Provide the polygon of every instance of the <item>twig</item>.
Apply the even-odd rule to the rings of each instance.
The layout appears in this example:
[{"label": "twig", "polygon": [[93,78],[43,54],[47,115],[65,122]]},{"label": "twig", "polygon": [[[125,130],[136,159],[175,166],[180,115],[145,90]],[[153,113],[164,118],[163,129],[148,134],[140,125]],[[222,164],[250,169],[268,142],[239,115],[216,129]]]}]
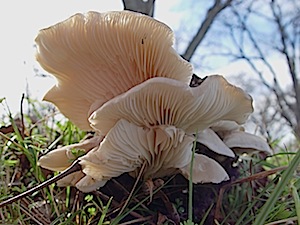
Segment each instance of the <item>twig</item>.
[{"label": "twig", "polygon": [[281,167],[275,168],[268,171],[266,171],[260,172],[248,177],[237,180],[225,185],[220,189],[218,198],[216,206],[216,209],[215,218],[219,219],[220,217],[220,212],[221,204],[223,197],[223,195],[225,191],[227,188],[237,184],[248,182],[266,177],[275,173],[279,171],[285,170],[287,167],[288,166],[283,166]]},{"label": "twig", "polygon": [[220,189],[218,198],[216,206],[215,215],[215,219],[220,219],[221,217],[221,213],[220,213],[223,196],[227,188],[237,184],[248,182],[255,180],[261,179],[276,173],[280,171],[282,171],[288,168],[288,166],[283,166],[277,168],[271,169],[267,171],[260,172],[248,177],[237,180],[225,185]]},{"label": "twig", "polygon": [[[110,197],[99,191],[94,191],[93,194],[97,196],[98,196],[106,201],[107,201],[111,198]],[[121,209],[119,208],[118,208],[121,204],[115,200],[113,199],[112,198],[111,204],[112,206],[117,208],[113,213],[117,212],[117,211]],[[130,212],[130,215],[137,218],[144,218],[143,216],[135,212]],[[106,215],[112,214],[110,213]]]},{"label": "twig", "polygon": [[[20,206],[21,211],[23,211],[25,213],[33,220],[38,224],[44,224],[42,225],[50,224],[51,222],[38,208],[34,207],[32,208],[28,206],[30,206],[30,202],[26,199],[22,199]],[[21,204],[24,203],[25,205]],[[46,208],[46,203],[45,206]]]},{"label": "twig", "polygon": [[0,132],[0,137],[1,137],[9,141],[10,141],[18,147],[23,150],[25,150],[23,146],[18,143],[6,135],[4,133]]},{"label": "twig", "polygon": [[21,120],[21,135],[24,140],[25,134],[25,130],[24,117],[23,108],[23,104],[25,96],[24,92],[22,95],[20,106]]},{"label": "twig", "polygon": [[76,160],[70,167],[58,175],[48,180],[47,180],[40,184],[18,195],[8,199],[0,203],[0,208],[1,208],[16,201],[29,195],[37,191],[54,183],[70,174],[81,170],[81,165],[80,165],[78,160]]},{"label": "twig", "polygon": [[[119,187],[127,194],[129,195],[130,194],[128,190],[116,180],[114,179],[111,180]],[[141,204],[141,207],[145,209],[146,210],[150,210],[143,204]],[[139,202],[139,201],[136,197],[132,197],[133,200],[137,202]],[[122,202],[121,204],[123,204]]]},{"label": "twig", "polygon": [[118,215],[118,216],[122,214],[130,200],[137,185],[143,173],[146,166],[146,162],[144,162],[140,170],[138,177],[137,176],[136,182],[135,182],[131,192],[130,193],[127,199]]},{"label": "twig", "polygon": [[153,17],[154,13],[154,8],[155,10],[154,4],[155,6],[155,0],[150,0],[146,1],[142,0],[134,0],[136,1],[128,0],[122,0],[124,6],[124,10],[128,10],[145,14],[150,16]]},{"label": "twig", "polygon": [[213,23],[213,22],[220,12],[231,4],[232,0],[228,0],[224,2],[217,0],[216,0],[213,6],[208,10],[204,20],[201,25],[197,32],[197,34],[195,35],[182,56],[187,60],[190,61],[196,50],[199,45],[204,38],[209,29]]},{"label": "twig", "polygon": [[43,225],[43,223],[41,222],[36,218],[32,215],[30,214],[32,213],[28,212],[27,208],[22,205],[20,205],[20,211],[21,211],[25,214],[29,216],[33,221],[36,221],[34,222],[38,225]]}]

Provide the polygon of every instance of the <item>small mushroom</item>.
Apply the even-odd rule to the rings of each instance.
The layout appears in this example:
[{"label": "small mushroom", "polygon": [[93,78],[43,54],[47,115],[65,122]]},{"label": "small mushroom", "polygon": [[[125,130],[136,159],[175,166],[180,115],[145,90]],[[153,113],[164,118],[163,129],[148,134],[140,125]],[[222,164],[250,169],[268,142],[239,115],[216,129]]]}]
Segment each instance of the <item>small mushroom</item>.
[{"label": "small mushroom", "polygon": [[89,176],[85,174],[81,171],[79,171],[71,174],[58,181],[57,184],[59,186],[74,186],[78,189],[83,192],[91,192],[96,190],[96,189],[105,185],[106,181],[107,180],[103,181],[96,180]]},{"label": "small mushroom", "polygon": [[268,154],[272,154],[272,151],[270,147],[266,141],[260,137],[256,135],[241,131],[233,131],[224,136],[223,140],[225,144],[235,152],[238,154],[247,153],[251,153],[256,151],[260,151],[265,152]]},{"label": "small mushroom", "polygon": [[182,174],[188,179],[192,179],[193,184],[194,183],[219,183],[223,181],[229,180],[229,177],[227,173],[221,165],[213,159],[201,154],[195,154],[195,157],[193,167],[192,178],[190,175],[190,166],[189,164],[186,166],[180,169]]},{"label": "small mushroom", "polygon": [[[45,155],[40,158],[37,164],[42,167],[53,171],[57,171],[61,172],[67,169],[73,162],[76,159],[82,155],[85,154],[93,149],[98,147],[103,139],[103,136],[96,136],[89,139],[82,141],[78,143],[62,147],[51,151]],[[68,175],[57,182],[57,186],[73,186],[78,185],[83,191],[87,192],[94,188],[94,185],[98,186],[99,181],[95,181],[91,179],[85,175],[82,171],[78,171]],[[85,176],[85,183],[91,184],[88,186],[80,186],[81,183],[77,183]]]},{"label": "small mushroom", "polygon": [[44,168],[55,171],[62,171],[68,168],[76,158],[88,152],[99,145],[103,139],[103,136],[96,136],[89,139],[84,140],[78,143],[62,147],[51,151],[39,159],[38,164]]},{"label": "small mushroom", "polygon": [[[230,149],[237,154],[247,153],[251,153],[256,151],[260,151],[265,152],[269,154],[273,153],[270,147],[266,141],[260,137],[256,135],[245,132],[242,126],[233,121],[219,121],[211,126],[211,127],[204,130],[198,133],[198,137],[197,141],[206,146],[213,151],[220,153],[220,150],[222,150],[224,156],[224,151],[228,151]],[[229,154],[226,156],[230,156]]]},{"label": "small mushroom", "polygon": [[102,13],[92,12],[85,14],[77,14],[68,19],[49,28],[41,30],[36,38],[37,50],[36,58],[44,69],[55,76],[58,83],[45,95],[44,99],[55,104],[62,113],[81,129],[86,130],[91,130],[88,118],[94,110],[100,107],[103,103],[152,77],[166,77],[189,83],[193,73],[191,64],[180,57],[172,47],[174,43],[174,36],[172,30],[164,24],[152,18],[142,14],[127,11]]},{"label": "small mushroom", "polygon": [[230,157],[234,157],[235,155],[233,151],[226,145],[212,129],[208,128],[198,132],[197,137],[197,142],[198,142],[204,145],[210,149],[211,150],[219,154],[224,155]]}]

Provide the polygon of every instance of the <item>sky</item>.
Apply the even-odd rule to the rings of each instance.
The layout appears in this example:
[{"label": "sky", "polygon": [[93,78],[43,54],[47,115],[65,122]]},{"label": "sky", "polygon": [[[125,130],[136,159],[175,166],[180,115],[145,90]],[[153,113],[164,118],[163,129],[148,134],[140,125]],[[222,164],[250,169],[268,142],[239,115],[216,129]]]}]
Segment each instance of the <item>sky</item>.
[{"label": "sky", "polygon": [[[68,18],[77,13],[84,13],[90,11],[97,11],[102,12],[123,9],[123,5],[121,0],[87,0],[83,1],[67,0],[55,0],[47,1],[33,0],[23,1],[11,0],[0,3],[1,10],[0,19],[1,30],[0,41],[0,99],[5,97],[11,111],[14,113],[18,112],[20,107],[20,101],[22,94],[28,90],[33,98],[41,100],[47,91],[56,81],[52,78],[43,78],[36,75],[35,70],[46,74],[35,59],[35,55],[34,40],[39,30],[53,25]],[[180,23],[191,9],[189,5],[181,5],[179,9],[177,5],[183,2],[180,0],[162,0],[156,1],[155,12],[155,18],[165,23],[175,31],[180,27]],[[220,68],[216,68],[209,73],[213,74],[217,73],[227,75],[235,73],[242,69],[247,70],[248,65],[244,62],[238,62]],[[282,70],[282,74],[285,74],[284,69],[280,63],[275,63],[278,71]],[[4,111],[0,104],[0,116]],[[207,75],[198,72],[199,75]],[[193,17],[198,20],[201,18]]]}]

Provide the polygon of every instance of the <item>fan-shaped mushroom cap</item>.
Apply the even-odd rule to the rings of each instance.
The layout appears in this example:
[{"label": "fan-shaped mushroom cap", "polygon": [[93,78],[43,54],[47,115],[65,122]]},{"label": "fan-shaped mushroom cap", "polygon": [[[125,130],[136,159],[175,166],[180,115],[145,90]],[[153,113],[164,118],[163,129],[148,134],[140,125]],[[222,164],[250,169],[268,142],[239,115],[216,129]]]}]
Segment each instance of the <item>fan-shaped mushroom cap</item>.
[{"label": "fan-shaped mushroom cap", "polygon": [[211,150],[219,154],[231,157],[234,157],[235,155],[233,151],[226,145],[212,129],[208,128],[204,130],[197,133],[197,141],[209,148]]},{"label": "fan-shaped mushroom cap", "polygon": [[57,186],[65,187],[66,186],[76,186],[76,185],[82,178],[86,176],[82,171],[79,171],[72,173],[61,179],[57,181]]},{"label": "fan-shaped mushroom cap", "polygon": [[89,176],[85,174],[81,171],[79,171],[71,174],[58,181],[57,184],[59,186],[74,186],[83,192],[88,192],[95,191],[96,189],[105,185],[106,181],[100,181],[96,180]]},{"label": "fan-shaped mushroom cap", "polygon": [[213,131],[218,132],[227,132],[237,130],[244,130],[244,128],[240,125],[235,122],[235,121],[222,120],[220,121],[219,121],[211,125],[210,127]]},{"label": "fan-shaped mushroom cap", "polygon": [[85,175],[81,180],[77,182],[75,186],[80,190],[83,192],[89,192],[94,191],[98,188],[104,186],[107,181],[108,180],[101,180],[99,181],[92,178],[91,176]]},{"label": "fan-shaped mushroom cap", "polygon": [[240,131],[233,131],[224,136],[223,140],[226,145],[237,153],[240,154],[245,152],[258,151],[262,151],[270,154],[273,152],[267,142],[260,137],[246,132]]},{"label": "fan-shaped mushroom cap", "polygon": [[254,151],[263,151],[271,154],[271,150],[267,142],[260,137],[253,134],[248,133],[244,131],[244,127],[240,125],[233,121],[226,121],[222,120],[213,124],[208,128],[198,133],[198,137],[197,141],[206,146],[211,150],[220,154],[231,156],[230,152],[238,154],[246,153],[250,153]]},{"label": "fan-shaped mushroom cap", "polygon": [[79,157],[74,154],[73,155],[73,150],[77,150],[82,151],[85,153],[98,146],[103,139],[103,136],[95,136],[95,137],[82,141],[82,142],[66,146],[51,151],[39,159],[38,163],[41,167],[54,171],[62,171],[68,168],[77,157]]},{"label": "fan-shaped mushroom cap", "polygon": [[36,58],[44,69],[55,76],[58,82],[46,95],[44,99],[55,104],[63,114],[81,129],[90,130],[88,116],[106,101],[126,91],[132,87],[150,78],[158,76],[172,78],[189,84],[192,74],[192,66],[178,55],[172,47],[174,40],[173,32],[165,25],[148,16],[128,11],[103,13],[91,12],[85,14],[77,14],[68,19],[49,28],[40,31],[36,39],[37,47]]},{"label": "fan-shaped mushroom cap", "polygon": [[85,174],[81,171],[77,171],[77,172],[72,173],[61,179],[57,182],[57,186],[63,186],[61,187],[68,186],[74,186],[76,187],[83,192],[90,192],[95,190],[99,187],[104,186],[104,183],[105,185],[106,181],[98,181]]},{"label": "fan-shaped mushroom cap", "polygon": [[[200,154],[195,154],[194,162],[193,167],[192,179],[193,183],[208,183],[210,182],[215,183],[219,183],[223,181],[229,180],[229,177],[227,173],[221,165],[214,160],[204,155]],[[191,179],[190,172],[190,164],[188,164],[188,165],[180,169],[182,174],[188,179]]]},{"label": "fan-shaped mushroom cap", "polygon": [[139,168],[141,168],[144,162],[146,163],[146,167],[142,176],[146,179],[154,177],[160,177],[174,173],[178,168],[182,167],[190,162],[192,145],[194,137],[185,135],[185,132],[172,126],[159,126],[150,129],[148,128],[139,127],[125,120],[121,119],[117,123],[109,132],[103,141],[100,145],[99,149],[95,149],[84,156],[80,158],[80,163],[83,167],[83,172],[97,180],[106,180],[112,177],[116,177],[126,172],[133,172]]},{"label": "fan-shaped mushroom cap", "polygon": [[240,124],[245,122],[249,115],[253,110],[251,97],[241,89],[230,84],[221,76],[217,75],[213,75],[206,78],[204,82],[199,86],[191,89],[187,84],[171,79],[165,78],[152,78],[107,102],[101,107],[93,113],[89,119],[92,126],[104,136],[114,126],[119,119],[123,118],[139,126],[144,126],[149,127],[159,125],[171,125],[184,130],[188,133],[194,133],[198,130],[202,130],[214,123],[221,120],[231,120]]}]

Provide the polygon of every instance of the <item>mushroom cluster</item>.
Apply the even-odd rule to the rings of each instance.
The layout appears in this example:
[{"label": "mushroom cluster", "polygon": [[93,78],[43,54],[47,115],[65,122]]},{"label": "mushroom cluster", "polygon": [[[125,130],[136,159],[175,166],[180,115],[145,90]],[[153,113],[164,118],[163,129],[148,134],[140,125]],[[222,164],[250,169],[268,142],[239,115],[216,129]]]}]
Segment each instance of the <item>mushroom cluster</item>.
[{"label": "mushroom cluster", "polygon": [[54,103],[62,113],[82,130],[94,130],[96,134],[93,138],[54,150],[39,159],[40,166],[55,171],[62,171],[68,168],[77,156],[72,153],[74,149],[82,150],[84,154],[78,158],[82,167],[81,171],[69,175],[57,183],[62,186],[72,185],[84,192],[90,192],[104,185],[110,179],[126,172],[136,177],[141,169],[144,180],[167,176],[178,172],[195,183],[211,182],[216,183],[229,179],[228,175],[221,165],[213,159],[201,154],[195,154],[192,177],[190,177],[190,164],[192,156],[192,145],[196,140],[217,153],[232,157],[238,152],[250,149],[271,152],[265,141],[259,137],[245,132],[242,127],[253,110],[251,97],[241,89],[230,84],[220,75],[207,76],[198,87],[189,87],[193,71],[191,64],[180,57],[173,48],[174,38],[172,30],[164,24],[150,17],[134,12],[122,11],[117,12],[77,14],[68,19],[49,28],[40,31],[36,39],[37,47],[37,59],[43,68],[56,77],[57,83],[45,96],[45,100]]}]

